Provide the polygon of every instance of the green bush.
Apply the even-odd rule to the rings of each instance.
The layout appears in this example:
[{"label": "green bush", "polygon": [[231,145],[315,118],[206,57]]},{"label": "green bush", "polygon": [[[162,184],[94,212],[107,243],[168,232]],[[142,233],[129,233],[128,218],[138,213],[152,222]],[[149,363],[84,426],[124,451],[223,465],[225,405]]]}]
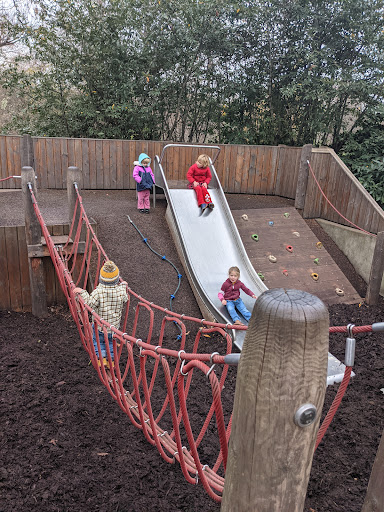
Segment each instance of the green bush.
[{"label": "green bush", "polygon": [[361,183],[382,208],[384,208],[384,110],[372,114],[359,130],[350,134],[349,138],[344,145],[341,153],[341,157]]}]

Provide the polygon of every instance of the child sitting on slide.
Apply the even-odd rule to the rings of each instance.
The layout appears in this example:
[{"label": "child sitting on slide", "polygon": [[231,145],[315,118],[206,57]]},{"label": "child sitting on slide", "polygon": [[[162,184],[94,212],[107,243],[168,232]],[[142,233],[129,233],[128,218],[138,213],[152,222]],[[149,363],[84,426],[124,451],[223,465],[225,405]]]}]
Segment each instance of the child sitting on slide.
[{"label": "child sitting on slide", "polygon": [[236,309],[237,309],[246,320],[249,321],[251,314],[246,307],[240,297],[240,290],[242,290],[251,297],[256,299],[258,297],[240,281],[240,271],[238,267],[234,266],[229,268],[228,272],[229,276],[227,280],[223,284],[219,293],[218,292],[218,297],[224,306],[225,305],[232,320],[234,325],[244,325],[241,321]]},{"label": "child sitting on slide", "polygon": [[187,178],[189,182],[189,187],[194,189],[197,197],[198,205],[201,209],[203,211],[208,208],[213,209],[214,205],[208,191],[208,185],[212,178],[211,172],[209,166],[209,157],[202,153],[197,159],[197,160],[189,169],[187,173]]}]

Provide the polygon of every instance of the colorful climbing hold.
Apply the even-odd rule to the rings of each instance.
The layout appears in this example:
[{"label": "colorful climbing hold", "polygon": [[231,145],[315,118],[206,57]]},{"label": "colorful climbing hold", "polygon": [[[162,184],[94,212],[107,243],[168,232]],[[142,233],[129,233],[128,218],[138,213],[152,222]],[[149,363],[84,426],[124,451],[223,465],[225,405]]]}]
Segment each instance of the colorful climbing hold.
[{"label": "colorful climbing hold", "polygon": [[273,262],[274,264],[277,260],[277,258],[275,256],[271,255],[268,256],[269,261]]},{"label": "colorful climbing hold", "polygon": [[291,245],[287,245],[286,248],[287,251],[292,253],[293,251],[293,247]]},{"label": "colorful climbing hold", "polygon": [[248,215],[247,214],[243,214],[241,217],[243,220],[248,221]]},{"label": "colorful climbing hold", "polygon": [[287,212],[282,215],[286,218],[289,218],[290,217],[290,213]]},{"label": "colorful climbing hold", "polygon": [[265,281],[263,280],[265,279],[263,274],[260,272],[259,271],[258,276],[261,280],[261,281]]},{"label": "colorful climbing hold", "polygon": [[321,243],[320,241],[316,243],[316,247],[319,249],[321,249],[323,245],[322,246],[322,241]]},{"label": "colorful climbing hold", "polygon": [[319,264],[319,258],[315,258],[314,261],[315,264]]},{"label": "colorful climbing hold", "polygon": [[259,239],[259,238],[257,234],[252,234],[251,237],[253,240],[257,242]]},{"label": "colorful climbing hold", "polygon": [[335,291],[338,296],[344,296],[344,291],[342,289],[338,288],[336,288]]},{"label": "colorful climbing hold", "polygon": [[291,233],[297,237],[300,237],[300,233],[296,231],[295,231]]},{"label": "colorful climbing hold", "polygon": [[274,225],[274,221],[269,221],[269,225],[272,226]]},{"label": "colorful climbing hold", "polygon": [[311,276],[315,282],[316,281],[320,278],[319,277],[317,273],[311,273]]},{"label": "colorful climbing hold", "polygon": [[282,271],[282,274],[286,276],[288,276],[288,272],[286,269]]}]

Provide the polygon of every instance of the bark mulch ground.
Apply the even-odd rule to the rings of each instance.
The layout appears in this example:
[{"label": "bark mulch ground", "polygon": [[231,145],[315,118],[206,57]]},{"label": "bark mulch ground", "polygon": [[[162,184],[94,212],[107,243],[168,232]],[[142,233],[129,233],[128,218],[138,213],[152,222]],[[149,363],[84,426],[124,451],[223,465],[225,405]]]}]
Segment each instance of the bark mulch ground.
[{"label": "bark mulch ground", "polygon": [[[98,379],[81,344],[77,331],[65,307],[53,307],[47,319],[38,319],[29,314],[0,311],[1,393],[0,512],[91,512],[219,511],[221,506],[211,500],[200,485],[194,487],[185,481],[179,466],[167,464],[111,398]],[[356,512],[361,510],[370,474],[384,424],[383,334],[370,333],[357,336],[355,373],[341,405],[314,458],[305,507],[306,512]],[[128,220],[128,214],[156,251],[165,255],[182,271],[164,216],[166,205],[162,198],[158,198],[156,210],[144,216],[137,211],[134,191],[83,191],[83,199],[88,215],[97,221],[100,240],[110,258],[116,261],[123,276],[133,289],[149,300],[166,307],[177,283],[174,270],[148,250]],[[384,305],[382,300],[378,306],[354,305],[329,306],[331,325],[370,325],[383,320]],[[307,222],[360,295],[365,296],[366,286],[348,261],[314,220]],[[229,206],[234,210],[292,205],[292,201],[282,198],[239,195],[228,195]],[[62,217],[65,206],[65,192],[50,191],[40,194],[42,210],[48,223]],[[201,316],[187,279],[183,279],[173,306],[174,310],[194,316]],[[18,192],[6,195],[16,199],[1,206],[3,223],[18,223]],[[330,352],[343,361],[345,335],[330,335]],[[199,415],[207,394],[195,387],[191,414]],[[327,389],[324,413],[328,410],[337,390],[337,385]],[[235,378],[231,377],[228,387],[234,389]]]}]

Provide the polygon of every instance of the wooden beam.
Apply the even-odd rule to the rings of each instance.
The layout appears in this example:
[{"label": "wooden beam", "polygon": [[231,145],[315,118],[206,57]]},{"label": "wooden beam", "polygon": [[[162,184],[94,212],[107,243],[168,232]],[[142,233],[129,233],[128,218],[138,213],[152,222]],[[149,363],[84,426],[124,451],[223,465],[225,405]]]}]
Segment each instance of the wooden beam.
[{"label": "wooden beam", "polygon": [[365,301],[367,305],[374,305],[378,303],[379,299],[384,270],[384,232],[382,231],[377,234],[376,242],[374,250],[369,280],[367,290]]},{"label": "wooden beam", "polygon": [[384,461],[384,431],[380,443],[376,456],[370,478],[366,497],[363,505],[362,512],[382,512],[384,509],[384,488],[383,483]]},{"label": "wooden beam", "polygon": [[308,162],[311,158],[312,148],[312,144],[307,144],[303,146],[301,154],[297,184],[295,200],[295,208],[300,210],[304,209],[305,200],[308,181],[308,177],[309,169]]},{"label": "wooden beam", "polygon": [[25,166],[34,168],[35,167],[34,156],[34,151],[33,140],[31,136],[27,134],[26,134],[22,136],[21,155],[21,167],[25,167]]},{"label": "wooden beam", "polygon": [[249,325],[239,363],[236,385],[232,428],[221,512],[301,512],[303,508],[326,387],[328,356],[329,322],[328,310],[320,299],[303,291],[276,288],[265,291],[256,302]]},{"label": "wooden beam", "polygon": [[[48,247],[44,244],[40,244],[36,245],[28,245],[28,258],[35,257],[49,257],[50,255]],[[79,242],[77,249],[77,254],[84,254],[85,250],[85,242]],[[70,252],[72,247],[72,241],[68,243],[66,250],[68,252]],[[63,244],[59,244],[55,243],[55,245],[65,245]],[[51,237],[54,238],[56,237]]]},{"label": "wooden beam", "polygon": [[[34,211],[31,194],[29,187],[30,184],[35,195],[37,195],[35,173],[34,169],[28,166],[24,166],[21,171],[22,181],[22,188],[25,217],[25,224],[26,240],[27,246],[39,244],[41,240],[41,230],[40,225]],[[31,291],[32,313],[38,317],[44,317],[48,316],[43,262],[42,258],[39,257],[35,258],[28,258],[29,272]]]}]

